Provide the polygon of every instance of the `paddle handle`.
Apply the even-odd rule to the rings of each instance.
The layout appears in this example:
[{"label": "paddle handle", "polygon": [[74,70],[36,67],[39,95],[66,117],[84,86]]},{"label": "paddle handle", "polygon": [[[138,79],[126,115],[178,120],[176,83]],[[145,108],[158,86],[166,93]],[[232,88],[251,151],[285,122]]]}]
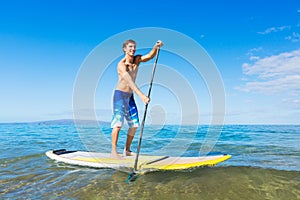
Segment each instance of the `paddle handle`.
[{"label": "paddle handle", "polygon": [[[134,166],[134,172],[137,171],[137,167],[138,161],[141,145],[143,132],[146,118],[148,106],[148,104],[146,104],[142,122],[140,131],[140,135],[138,143],[138,147],[137,149],[135,161]],[[156,53],[156,57],[154,62],[154,66],[152,72],[152,74],[149,86],[148,95],[149,100],[152,88],[154,76],[157,64],[160,49],[159,45]]]}]

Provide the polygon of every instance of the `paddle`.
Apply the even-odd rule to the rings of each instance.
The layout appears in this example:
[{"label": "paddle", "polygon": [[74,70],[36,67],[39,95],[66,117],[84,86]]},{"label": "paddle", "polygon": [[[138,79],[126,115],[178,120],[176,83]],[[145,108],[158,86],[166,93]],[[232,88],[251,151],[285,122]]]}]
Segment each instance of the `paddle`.
[{"label": "paddle", "polygon": [[[137,178],[136,176],[138,160],[141,146],[143,132],[145,123],[146,117],[147,112],[148,104],[146,104],[141,127],[140,131],[140,135],[137,149],[135,161],[133,170],[131,172],[129,175],[127,180],[132,181],[133,181]],[[153,81],[156,68],[158,58],[160,49],[159,45],[156,53],[156,57],[154,62],[154,66],[152,72],[152,74],[149,87],[148,93],[148,97],[150,100],[150,97]]]}]

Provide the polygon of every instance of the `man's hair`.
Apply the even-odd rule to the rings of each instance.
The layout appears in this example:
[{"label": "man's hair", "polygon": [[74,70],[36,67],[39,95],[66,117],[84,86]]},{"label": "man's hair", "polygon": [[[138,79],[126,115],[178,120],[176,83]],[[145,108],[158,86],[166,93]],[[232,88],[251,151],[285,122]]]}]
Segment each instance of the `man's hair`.
[{"label": "man's hair", "polygon": [[136,44],[136,42],[134,40],[130,39],[126,40],[123,44],[123,48],[125,48],[127,44],[132,43]]}]

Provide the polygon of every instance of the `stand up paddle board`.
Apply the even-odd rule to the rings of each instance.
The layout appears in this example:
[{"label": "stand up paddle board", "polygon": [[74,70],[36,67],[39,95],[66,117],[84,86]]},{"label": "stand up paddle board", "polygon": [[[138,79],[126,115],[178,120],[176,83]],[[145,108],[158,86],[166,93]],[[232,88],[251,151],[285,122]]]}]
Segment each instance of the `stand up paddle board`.
[{"label": "stand up paddle board", "polygon": [[[115,159],[110,157],[110,153],[87,152],[85,151],[70,151],[63,149],[59,150],[54,150],[46,152],[46,154],[49,158],[65,163],[73,165],[85,166],[89,167],[98,168],[109,168],[118,169],[122,171],[127,171],[133,168],[135,160],[135,156],[124,156],[122,160]],[[197,157],[176,157],[162,156],[140,155],[138,165],[138,171],[145,171],[168,170],[181,170],[199,167],[204,166],[213,166],[230,158],[232,156],[225,154],[220,154],[222,155],[217,155]]]}]

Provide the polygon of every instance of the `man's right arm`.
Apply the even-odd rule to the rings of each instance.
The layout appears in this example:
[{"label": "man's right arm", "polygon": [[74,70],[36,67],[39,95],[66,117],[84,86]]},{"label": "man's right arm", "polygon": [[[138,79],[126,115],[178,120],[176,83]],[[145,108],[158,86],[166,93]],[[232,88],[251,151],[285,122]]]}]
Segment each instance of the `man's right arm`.
[{"label": "man's right arm", "polygon": [[147,96],[142,93],[132,79],[132,78],[126,70],[126,67],[124,63],[119,63],[118,70],[119,75],[125,80],[128,85],[132,90],[134,92],[140,97],[143,102],[147,104],[150,100]]}]

